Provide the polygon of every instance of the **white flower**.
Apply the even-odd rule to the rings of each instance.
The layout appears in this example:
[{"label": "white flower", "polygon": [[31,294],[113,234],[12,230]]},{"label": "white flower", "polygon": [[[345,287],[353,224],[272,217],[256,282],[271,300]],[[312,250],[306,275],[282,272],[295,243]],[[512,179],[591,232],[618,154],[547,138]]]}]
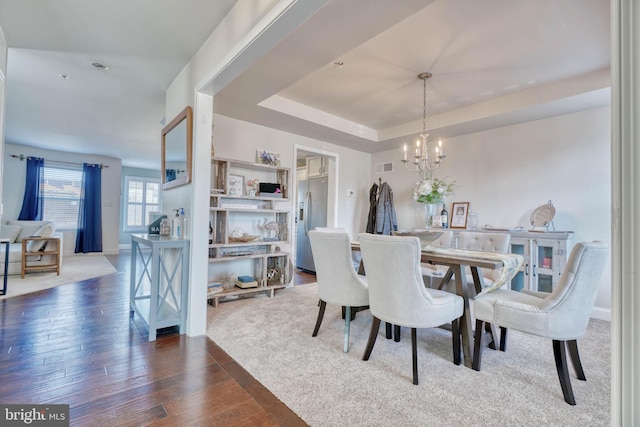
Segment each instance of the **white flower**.
[{"label": "white flower", "polygon": [[424,203],[441,203],[442,199],[452,192],[455,184],[455,181],[448,183],[444,180],[440,180],[436,178],[432,180],[426,179],[417,183],[413,191],[413,197],[414,201]]}]

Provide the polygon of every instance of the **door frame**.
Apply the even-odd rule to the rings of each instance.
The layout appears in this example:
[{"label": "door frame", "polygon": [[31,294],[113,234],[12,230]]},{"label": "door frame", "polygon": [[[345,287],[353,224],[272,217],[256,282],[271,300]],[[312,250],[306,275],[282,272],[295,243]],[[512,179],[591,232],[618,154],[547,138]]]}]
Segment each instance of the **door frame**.
[{"label": "door frame", "polygon": [[[338,183],[339,155],[338,153],[294,143],[293,149],[294,169],[292,175],[293,192],[289,193],[294,195],[295,199],[293,203],[294,208],[297,209],[298,203],[298,187],[297,166],[298,152],[301,151],[313,153],[327,158],[328,170],[327,219],[327,227],[336,227],[338,216]],[[293,247],[291,253],[297,256],[297,227],[295,223],[291,225],[295,235],[292,241]],[[297,259],[293,259],[293,264],[295,267]]]}]

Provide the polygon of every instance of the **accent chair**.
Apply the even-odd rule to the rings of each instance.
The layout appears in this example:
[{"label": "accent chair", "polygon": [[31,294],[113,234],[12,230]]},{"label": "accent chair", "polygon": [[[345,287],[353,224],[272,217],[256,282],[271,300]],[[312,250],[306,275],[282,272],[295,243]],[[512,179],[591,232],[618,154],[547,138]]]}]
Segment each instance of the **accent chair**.
[{"label": "accent chair", "polygon": [[[603,242],[595,241],[578,243],[574,247],[556,288],[550,293],[537,292],[524,290],[520,292],[504,289],[499,289],[485,294],[473,301],[473,309],[476,320],[473,369],[480,371],[482,352],[482,332],[485,322],[499,326],[504,338],[508,329],[513,329],[546,338],[552,339],[556,368],[565,401],[572,406],[576,404],[570,381],[566,358],[567,347],[578,379],[586,380],[578,352],[577,339],[585,334],[598,291],[600,279],[609,256],[609,246]],[[505,338],[501,339],[501,350],[505,350],[502,344]]]},{"label": "accent chair", "polygon": [[344,353],[348,352],[350,323],[356,311],[368,306],[369,302],[368,288],[366,278],[357,274],[352,261],[350,235],[344,231],[338,229],[334,230],[324,228],[320,230],[314,230],[308,231],[316,270],[319,298],[319,310],[316,324],[312,336],[317,336],[323,318],[327,303],[334,304],[344,307]]},{"label": "accent chair", "polygon": [[463,312],[463,299],[459,296],[443,291],[426,288],[423,282],[420,263],[421,257],[421,245],[418,237],[377,235],[362,233],[359,237],[360,247],[365,265],[369,290],[369,305],[373,320],[369,337],[363,360],[369,360],[378,334],[380,322],[411,328],[413,373],[413,384],[418,385],[417,347],[416,328],[429,328],[451,323],[452,333],[453,361],[458,366],[461,362],[461,344],[459,319]]}]

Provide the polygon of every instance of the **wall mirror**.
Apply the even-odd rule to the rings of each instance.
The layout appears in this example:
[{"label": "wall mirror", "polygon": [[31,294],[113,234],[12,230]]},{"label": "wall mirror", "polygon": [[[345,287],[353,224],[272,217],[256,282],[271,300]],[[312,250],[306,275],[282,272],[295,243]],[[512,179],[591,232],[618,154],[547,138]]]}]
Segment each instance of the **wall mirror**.
[{"label": "wall mirror", "polygon": [[192,176],[192,140],[193,128],[192,109],[188,105],[183,111],[178,114],[175,118],[162,129],[162,187],[164,190],[190,183]]}]

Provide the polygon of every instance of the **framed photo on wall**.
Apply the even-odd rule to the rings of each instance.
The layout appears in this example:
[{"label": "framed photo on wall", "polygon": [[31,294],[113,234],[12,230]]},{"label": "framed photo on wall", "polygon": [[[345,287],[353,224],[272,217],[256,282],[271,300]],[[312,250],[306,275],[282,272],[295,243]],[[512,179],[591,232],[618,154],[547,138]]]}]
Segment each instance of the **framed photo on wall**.
[{"label": "framed photo on wall", "polygon": [[244,195],[244,176],[232,174],[229,174],[229,178],[228,193],[229,195],[242,196]]},{"label": "framed photo on wall", "polygon": [[455,202],[452,204],[451,221],[450,228],[466,228],[468,213],[469,206],[469,202]]}]

